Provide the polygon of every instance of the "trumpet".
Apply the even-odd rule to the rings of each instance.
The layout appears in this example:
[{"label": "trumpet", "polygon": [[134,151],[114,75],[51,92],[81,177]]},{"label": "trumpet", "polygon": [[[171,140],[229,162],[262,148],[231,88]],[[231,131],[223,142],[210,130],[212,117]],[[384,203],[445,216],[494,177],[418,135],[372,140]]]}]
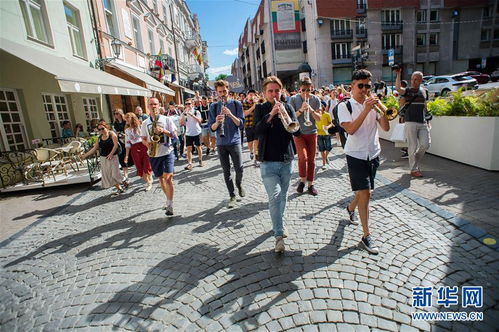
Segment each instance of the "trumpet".
[{"label": "trumpet", "polygon": [[398,114],[398,109],[394,108],[389,108],[383,104],[379,99],[378,101],[373,107],[380,115],[386,118],[386,119],[390,121],[396,118]]},{"label": "trumpet", "polygon": [[[293,121],[285,109],[284,105],[281,103],[279,103],[280,109],[278,113],[278,116],[282,123],[286,131],[290,133],[294,133],[300,129],[299,123],[297,121]],[[278,103],[277,99],[273,99],[275,103]]]},{"label": "trumpet", "polygon": [[[312,124],[312,122],[310,120],[310,113],[308,107],[306,111],[305,110],[304,118],[305,120],[304,125],[307,126],[311,126]],[[308,97],[305,101],[307,104],[307,106],[309,102],[309,98]]]}]

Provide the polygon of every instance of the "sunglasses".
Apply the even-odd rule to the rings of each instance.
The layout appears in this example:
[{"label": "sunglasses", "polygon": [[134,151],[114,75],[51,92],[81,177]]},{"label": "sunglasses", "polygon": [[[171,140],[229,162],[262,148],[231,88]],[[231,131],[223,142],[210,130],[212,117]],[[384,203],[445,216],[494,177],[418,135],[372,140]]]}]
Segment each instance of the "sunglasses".
[{"label": "sunglasses", "polygon": [[366,84],[360,83],[356,86],[360,89],[366,88],[367,89],[371,89],[372,85],[370,84]]},{"label": "sunglasses", "polygon": [[301,89],[301,92],[309,92],[312,90],[309,88],[307,89]]},{"label": "sunglasses", "polygon": [[193,105],[190,103],[185,103],[185,105]]},{"label": "sunglasses", "polygon": [[101,128],[103,127],[97,129],[100,131],[106,130],[104,129],[106,128]]}]

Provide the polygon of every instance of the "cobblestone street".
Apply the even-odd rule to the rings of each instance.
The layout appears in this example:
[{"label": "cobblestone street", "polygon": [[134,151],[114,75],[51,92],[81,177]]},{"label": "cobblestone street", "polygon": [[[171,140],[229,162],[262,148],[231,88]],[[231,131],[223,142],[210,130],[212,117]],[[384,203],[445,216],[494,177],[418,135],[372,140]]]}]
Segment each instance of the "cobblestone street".
[{"label": "cobblestone street", "polygon": [[[332,168],[318,173],[316,183],[319,196],[300,195],[290,188],[286,221],[289,231],[284,255],[274,254],[267,200],[258,169],[249,162],[249,153],[244,153],[245,164],[243,181],[247,196],[232,209],[225,208],[228,197],[217,156],[210,156],[203,168],[195,167],[191,172],[183,170],[184,162],[176,164],[174,208],[178,215],[168,220],[164,214],[164,197],[156,182],[153,190],[145,192],[139,179],[135,177],[126,193],[116,198],[109,198],[110,190],[101,190],[98,186],[75,197],[71,204],[0,244],[0,331],[48,331],[77,328],[104,330],[164,331],[169,330],[266,330],[273,331],[296,328],[308,331],[366,331],[375,329],[393,331],[496,331],[499,318],[499,246],[487,246],[481,242],[486,233],[498,235],[498,221],[485,223],[486,232],[455,215],[457,208],[445,209],[410,188],[403,189],[381,169],[370,207],[371,230],[380,247],[380,255],[371,255],[358,247],[362,226],[349,224],[344,206],[352,198],[344,156],[335,147]],[[462,309],[461,304],[447,308],[435,304],[436,291],[431,308],[412,308],[412,286],[460,286],[464,285],[483,286],[483,307]],[[412,320],[411,312],[481,311],[485,318],[480,322],[440,322]],[[491,196],[483,198],[492,206]]]}]

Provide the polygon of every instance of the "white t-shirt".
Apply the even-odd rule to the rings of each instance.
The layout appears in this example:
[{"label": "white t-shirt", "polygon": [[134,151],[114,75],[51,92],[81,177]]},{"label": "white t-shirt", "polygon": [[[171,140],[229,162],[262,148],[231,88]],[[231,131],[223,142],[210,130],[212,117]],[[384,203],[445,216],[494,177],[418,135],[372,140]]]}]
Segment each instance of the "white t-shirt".
[{"label": "white t-shirt", "polygon": [[[160,157],[168,154],[173,151],[172,138],[165,135],[160,141],[158,148],[158,152],[156,157]],[[165,129],[172,133],[176,132],[176,128],[171,118],[169,118],[163,115],[159,115],[158,121],[157,122],[157,126]],[[143,121],[141,128],[141,136],[146,137],[149,142],[151,141],[150,135],[150,131],[152,123],[151,118],[149,117]]]},{"label": "white t-shirt", "polygon": [[141,128],[139,128],[135,129],[130,127],[125,129],[125,146],[126,148],[130,148],[132,144],[140,143],[142,142],[141,133]]},{"label": "white t-shirt", "polygon": [[338,99],[329,99],[328,104],[328,112],[331,116],[331,119],[334,119],[333,111],[334,107],[338,104]]},{"label": "white t-shirt", "polygon": [[[378,113],[372,109],[368,114],[359,128],[353,135],[348,135],[344,150],[346,155],[363,160],[370,160],[375,158],[380,155],[381,149],[379,139],[377,121],[379,117]],[[352,107],[352,114],[349,113],[346,103],[341,103],[338,108],[338,118],[340,125],[344,122],[351,122],[358,117],[365,107],[356,101],[353,97],[349,101]]]},{"label": "white t-shirt", "polygon": [[[192,117],[188,115],[186,117],[185,115],[186,122],[185,120],[186,130],[186,136],[197,136],[201,134],[202,130],[200,123],[197,121]],[[191,109],[189,112],[199,118],[201,118],[201,114],[198,110]]]}]

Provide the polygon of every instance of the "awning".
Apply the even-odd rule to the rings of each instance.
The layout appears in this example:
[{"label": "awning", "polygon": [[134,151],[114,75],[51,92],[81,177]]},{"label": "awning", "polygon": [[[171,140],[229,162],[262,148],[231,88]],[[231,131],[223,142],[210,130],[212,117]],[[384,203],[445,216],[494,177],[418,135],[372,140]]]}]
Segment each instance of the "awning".
[{"label": "awning", "polygon": [[185,92],[192,95],[195,95],[195,92],[194,91],[187,88],[183,86],[179,85],[175,83],[168,83],[176,87],[183,89],[184,91]]},{"label": "awning", "polygon": [[149,97],[153,94],[147,89],[100,70],[92,68],[46,52],[27,46],[18,44],[6,39],[0,38],[0,47],[2,51],[0,54],[0,62],[2,62],[1,57],[5,56],[5,52],[14,56],[53,75],[58,82],[62,92],[100,94],[143,96]]},{"label": "awning", "polygon": [[113,62],[108,65],[117,69],[146,83],[147,88],[151,90],[170,95],[171,96],[175,96],[175,92],[152,77],[144,72],[139,71]]}]

